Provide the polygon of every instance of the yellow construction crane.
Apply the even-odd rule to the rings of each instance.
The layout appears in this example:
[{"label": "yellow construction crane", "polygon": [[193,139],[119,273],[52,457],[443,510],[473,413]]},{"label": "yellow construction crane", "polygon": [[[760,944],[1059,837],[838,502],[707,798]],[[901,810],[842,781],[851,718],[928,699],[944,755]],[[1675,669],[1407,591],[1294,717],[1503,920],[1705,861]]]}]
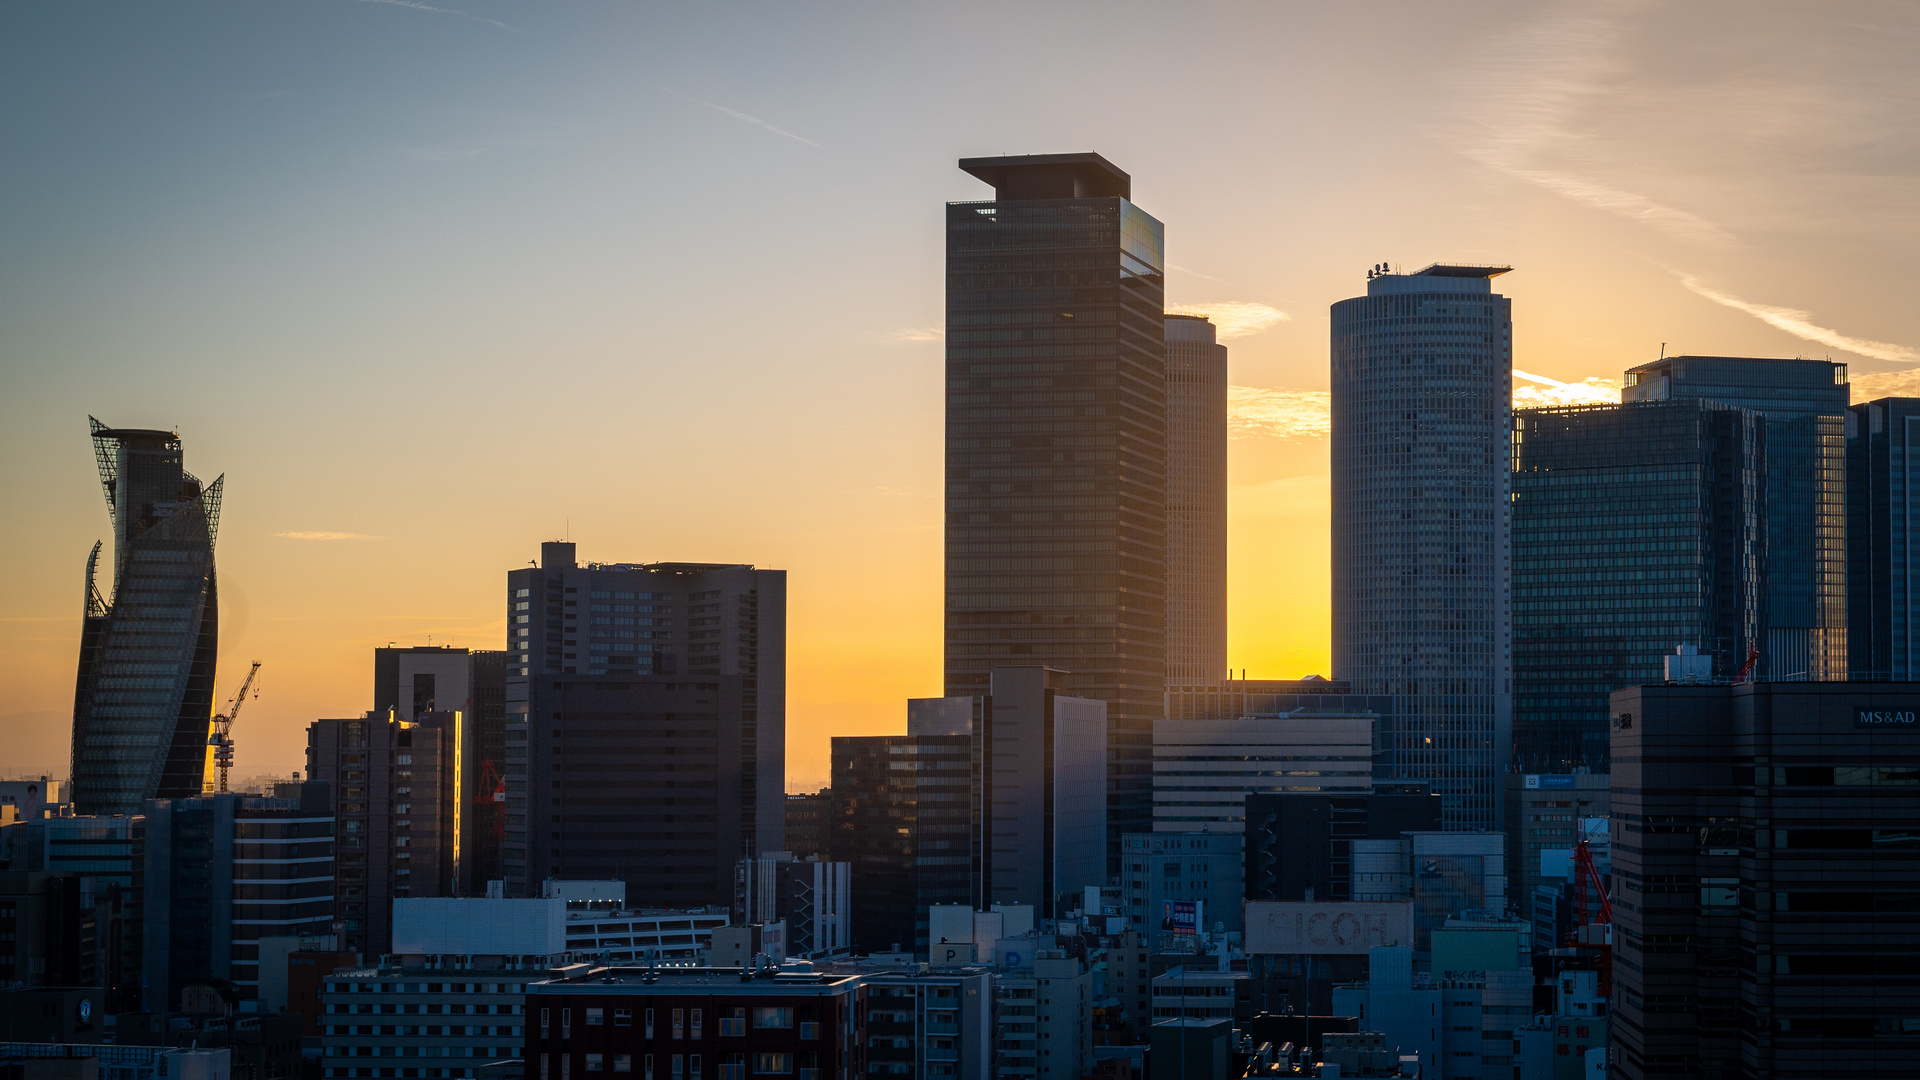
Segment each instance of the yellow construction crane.
[{"label": "yellow construction crane", "polygon": [[[261,662],[255,661],[238,692],[230,703],[226,711],[213,717],[214,732],[209,739],[218,773],[218,792],[226,792],[228,788],[228,774],[233,762],[234,744],[231,734],[233,724],[236,719],[261,666]],[[256,699],[259,692],[254,689],[253,694]]]}]

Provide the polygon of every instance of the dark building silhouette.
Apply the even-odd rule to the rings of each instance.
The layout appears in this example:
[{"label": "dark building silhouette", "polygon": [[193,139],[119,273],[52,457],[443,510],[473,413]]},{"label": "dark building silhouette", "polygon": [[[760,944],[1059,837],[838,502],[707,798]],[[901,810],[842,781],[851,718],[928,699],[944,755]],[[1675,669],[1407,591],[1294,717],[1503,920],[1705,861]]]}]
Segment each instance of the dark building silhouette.
[{"label": "dark building silhouette", "polygon": [[180,439],[168,431],[111,428],[90,417],[93,445],[114,531],[112,595],[103,597],[96,580],[102,544],[96,543],[88,562],[86,596],[75,697],[72,748],[72,799],[78,815],[136,815],[146,799],[190,797],[202,792],[213,707],[218,618],[214,552],[224,477],[206,485],[184,470]]},{"label": "dark building silhouette", "polygon": [[1514,757],[1524,771],[1567,772],[1582,766],[1604,774],[1608,758],[1608,697],[1615,689],[1664,679],[1664,658],[1689,645],[1711,658],[1710,674],[1733,677],[1760,641],[1767,560],[1766,420],[1757,413],[1695,398],[1627,404],[1522,410],[1515,413],[1512,531],[1512,574]]},{"label": "dark building silhouette", "polygon": [[506,683],[506,817],[502,859],[507,891],[512,896],[537,896],[544,878],[623,880],[635,906],[729,905],[737,859],[783,849],[786,572],[733,564],[576,564],[573,543],[542,543],[540,565],[508,573],[509,638]]},{"label": "dark building silhouette", "polygon": [[478,651],[443,646],[375,648],[374,714],[385,717],[389,712],[406,722],[433,712],[447,712],[460,714],[458,797],[461,801],[459,894],[485,895],[487,881],[501,879],[500,848],[504,833],[505,711],[506,652]]},{"label": "dark building silhouette", "polygon": [[307,776],[327,783],[332,794],[335,844],[334,897],[342,947],[371,958],[392,951],[392,899],[460,895],[462,849],[458,843],[467,806],[459,787],[460,727],[456,713],[428,711],[406,721],[393,711],[369,713],[358,719],[318,719],[308,726]]},{"label": "dark building silhouette", "polygon": [[1376,727],[1377,774],[1392,782],[1427,782],[1444,799],[1447,828],[1492,829],[1499,819],[1498,778],[1510,761],[1512,667],[1506,559],[1510,512],[1511,305],[1490,283],[1510,267],[1436,264],[1410,274],[1373,270],[1364,296],[1332,305],[1332,674],[1362,695],[1390,695],[1395,701]]},{"label": "dark building silhouette", "polygon": [[1353,899],[1351,842],[1355,840],[1394,840],[1403,833],[1439,830],[1442,818],[1442,800],[1416,784],[1382,789],[1367,795],[1248,794],[1246,805],[1246,900],[1296,901],[1347,901]]},{"label": "dark building silhouette", "polygon": [[787,794],[785,806],[785,844],[795,857],[802,859],[816,855],[825,855],[828,850],[828,825],[831,813],[831,790],[827,789],[815,793]]},{"label": "dark building silhouette", "polygon": [[1914,624],[1920,608],[1914,587],[1913,524],[1920,505],[1919,479],[1910,456],[1920,443],[1920,398],[1889,397],[1851,406],[1846,420],[1849,665],[1853,678],[1911,680],[1920,670],[1920,627]]},{"label": "dark building silhouette", "polygon": [[1227,461],[1228,360],[1226,347],[1217,343],[1215,327],[1205,316],[1170,314],[1165,317],[1168,381],[1167,494],[1167,678],[1170,686],[1211,686],[1227,679]]},{"label": "dark building silhouette", "polygon": [[1824,360],[1678,356],[1631,368],[1626,372],[1623,402],[1704,399],[1753,410],[1766,418],[1767,553],[1764,631],[1757,671],[1761,678],[1845,679],[1848,666],[1845,418],[1849,401],[1846,365]]},{"label": "dark building silhouette", "polygon": [[1167,377],[1162,224],[1130,202],[1130,177],[1096,153],[964,159],[959,167],[995,187],[995,200],[947,205],[945,694],[952,697],[988,695],[991,670],[1011,664],[1051,666],[1069,673],[1069,693],[1108,703],[1108,863],[1117,869],[1121,834],[1150,831],[1152,730],[1165,704],[1167,579]]},{"label": "dark building silhouette", "polygon": [[1920,1011],[1920,817],[1920,682],[1795,682],[1708,686],[1647,686],[1622,689],[1612,697],[1613,924],[1612,1075],[1624,1077],[1889,1077],[1911,1075],[1920,1037],[1913,1020]]},{"label": "dark building silhouette", "polygon": [[852,887],[852,947],[859,954],[902,948],[925,953],[928,935],[928,905],[973,903],[973,736],[969,734],[908,734],[831,739],[832,806],[828,837],[831,860],[850,864]]}]

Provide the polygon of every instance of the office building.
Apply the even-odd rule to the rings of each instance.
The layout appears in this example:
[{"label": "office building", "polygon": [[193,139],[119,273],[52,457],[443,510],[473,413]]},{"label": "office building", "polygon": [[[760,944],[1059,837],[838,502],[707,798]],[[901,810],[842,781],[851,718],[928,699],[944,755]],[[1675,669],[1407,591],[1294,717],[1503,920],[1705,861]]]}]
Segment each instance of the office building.
[{"label": "office building", "polygon": [[1045,667],[1000,667],[993,670],[990,700],[982,711],[979,817],[981,895],[988,904],[1032,904],[1044,919],[1068,910],[1061,900],[1107,880],[1103,838],[1107,833],[1108,768],[1106,702],[1067,695],[1068,673]]},{"label": "office building", "polygon": [[1764,682],[1729,686],[1644,686],[1613,694],[1612,817],[1622,836],[1613,853],[1612,1073],[1633,1080],[1653,1076],[1892,1076],[1910,1073],[1919,1044],[1920,988],[1910,976],[1920,962],[1920,870],[1920,683]]},{"label": "office building", "polygon": [[858,954],[907,950],[924,956],[927,946],[927,909],[934,904],[971,904],[974,894],[973,760],[974,736],[965,731],[955,734],[923,734],[911,713],[909,734],[831,739],[833,809],[828,843],[832,860],[851,866],[852,948]]},{"label": "office building", "polygon": [[1164,323],[1167,358],[1167,680],[1170,686],[1214,686],[1227,679],[1227,456],[1228,368],[1226,347],[1217,343],[1215,326],[1203,315],[1167,314]]},{"label": "office building", "polygon": [[825,855],[828,849],[829,824],[831,809],[831,789],[824,789],[815,793],[787,794],[785,808],[785,839],[787,847],[797,859]]},{"label": "office building", "polygon": [[1682,645],[1699,650],[1715,677],[1734,677],[1760,641],[1767,566],[1767,421],[1755,412],[1697,398],[1526,410],[1515,412],[1512,531],[1514,758],[1526,772],[1607,771],[1607,695],[1623,686],[1662,681],[1665,658]]},{"label": "office building", "polygon": [[1092,1062],[1091,1016],[1092,1012],[1092,977],[1080,960],[1056,948],[1040,948],[998,971],[993,980],[996,1010],[994,1077],[998,1080],[1075,1080],[1089,1072]]},{"label": "office building", "polygon": [[731,903],[733,863],[740,857],[784,849],[785,572],[742,565],[676,563],[579,565],[572,543],[542,543],[540,565],[508,573],[509,641],[506,688],[506,815],[502,862],[508,893],[528,897],[547,877],[624,880],[635,902],[669,908]]},{"label": "office building", "polygon": [[1425,783],[1444,799],[1446,828],[1487,829],[1498,827],[1498,779],[1510,758],[1511,652],[1507,563],[1510,478],[1511,309],[1509,299],[1492,291],[1491,280],[1509,267],[1435,264],[1412,274],[1373,272],[1365,296],[1333,304],[1331,379],[1333,675],[1363,695],[1389,695],[1395,705],[1381,716],[1375,739],[1381,780]]},{"label": "office building", "polygon": [[1246,797],[1246,851],[1244,895],[1247,900],[1284,901],[1348,901],[1354,899],[1352,843],[1367,840],[1397,840],[1403,833],[1435,830],[1440,826],[1442,800],[1419,786],[1385,788],[1365,795],[1258,794]]},{"label": "office building", "polygon": [[823,959],[847,953],[851,946],[852,905],[851,864],[843,862],[795,859],[790,852],[778,852],[740,860],[736,868],[736,887],[733,913],[738,925],[756,925],[780,922],[786,927],[786,956],[807,959]]},{"label": "office building", "polygon": [[1608,848],[1609,774],[1579,771],[1559,774],[1509,773],[1503,779],[1506,803],[1507,862],[1513,898],[1523,914],[1531,912],[1537,920],[1542,913],[1532,909],[1538,888],[1563,885],[1572,879],[1574,847],[1579,840],[1588,838],[1592,852],[1604,860]]},{"label": "office building", "polygon": [[850,1078],[866,1072],[869,1015],[861,977],[771,969],[762,977],[743,978],[739,969],[673,968],[654,970],[580,967],[578,972],[527,985],[526,1080],[558,1080],[597,1072],[624,1073],[664,1080],[768,1074]]},{"label": "office building", "polygon": [[73,721],[71,782],[75,812],[84,815],[135,815],[149,798],[187,798],[202,793],[213,707],[218,638],[218,609],[214,554],[224,477],[206,485],[184,470],[181,441],[174,432],[111,428],[90,417],[93,446],[114,532],[111,596],[102,596],[97,574],[102,545],[97,542],[89,558]]},{"label": "office building", "polygon": [[1853,679],[1910,680],[1920,671],[1920,628],[1914,621],[1920,610],[1920,598],[1914,591],[1913,521],[1920,510],[1920,477],[1913,469],[1910,446],[1920,445],[1920,398],[1890,397],[1850,406],[1846,422],[1847,483],[1847,563],[1849,664]]},{"label": "office building", "polygon": [[1428,953],[1432,931],[1454,917],[1473,911],[1502,915],[1509,909],[1504,835],[1492,832],[1406,832],[1397,838],[1352,840],[1352,900],[1375,903],[1412,901],[1416,952]]},{"label": "office building", "polygon": [[1765,416],[1767,550],[1764,584],[1765,627],[1759,649],[1757,676],[1768,679],[1843,679],[1848,671],[1845,417],[1849,400],[1846,365],[1824,360],[1678,356],[1628,369],[1622,394],[1624,402],[1701,399],[1748,409]]},{"label": "office building", "polygon": [[1130,202],[1130,177],[1095,153],[963,159],[959,167],[995,187],[995,199],[947,205],[945,695],[985,697],[994,669],[1012,664],[1044,665],[1068,673],[1066,693],[1107,703],[1109,731],[1107,860],[1116,870],[1122,833],[1150,831],[1152,732],[1162,710],[1166,675],[1168,386],[1162,224]]},{"label": "office building", "polygon": [[322,1025],[320,1075],[327,1079],[377,1077],[464,1078],[499,1074],[504,1062],[513,1062],[513,1075],[520,1075],[528,1019],[525,1006],[529,984],[559,974],[555,957],[488,955],[394,957],[390,962],[329,974],[320,995]]},{"label": "office building", "polygon": [[[137,1008],[143,947],[139,889],[143,817],[31,817],[0,828],[0,869],[10,870],[8,890],[18,896],[0,897],[0,986],[12,982],[34,985],[99,986],[105,991],[104,1006],[113,1014]],[[14,904],[14,917],[32,920],[33,903],[46,904],[44,921],[17,924],[8,939],[6,907]]]},{"label": "office building", "polygon": [[341,923],[341,946],[373,958],[391,951],[390,906],[395,897],[458,896],[461,821],[468,805],[458,785],[463,763],[460,737],[466,728],[459,713],[422,711],[417,720],[400,720],[397,709],[382,713],[370,712],[360,719],[318,719],[308,726],[307,776],[326,783],[334,798],[335,911]]},{"label": "office building", "polygon": [[883,972],[865,976],[869,1039],[868,1069],[883,1075],[907,1075],[935,1080],[986,1080],[993,1062],[993,975],[978,967],[917,972]]},{"label": "office building", "polygon": [[182,993],[195,986],[230,981],[242,999],[258,996],[259,938],[330,934],[334,900],[332,800],[325,781],[277,785],[274,797],[221,793],[188,799],[149,801],[145,806],[141,872],[143,1012],[164,1012],[183,1008]]},{"label": "office building", "polygon": [[[1243,836],[1233,832],[1157,833],[1129,834],[1123,840],[1123,872],[1120,880],[1121,910],[1138,928],[1191,936],[1220,924],[1228,931],[1240,930],[1244,872]],[[1193,920],[1183,924],[1173,918],[1175,904],[1192,905]]]},{"label": "office building", "polygon": [[460,772],[456,789],[463,804],[459,821],[459,894],[482,895],[488,881],[501,879],[499,849],[504,830],[505,712],[504,707],[506,653],[430,646],[376,648],[373,713],[384,716],[391,712],[403,721],[413,721],[428,713],[446,712],[459,714]]},{"label": "office building", "polygon": [[34,779],[0,780],[0,827],[15,821],[30,820],[71,813],[70,784],[44,776]]},{"label": "office building", "polygon": [[1369,714],[1302,712],[1246,715],[1228,719],[1195,719],[1163,726],[1154,733],[1154,832],[1215,832],[1244,833],[1247,797],[1252,794],[1366,795],[1372,788],[1372,743],[1375,718]]}]

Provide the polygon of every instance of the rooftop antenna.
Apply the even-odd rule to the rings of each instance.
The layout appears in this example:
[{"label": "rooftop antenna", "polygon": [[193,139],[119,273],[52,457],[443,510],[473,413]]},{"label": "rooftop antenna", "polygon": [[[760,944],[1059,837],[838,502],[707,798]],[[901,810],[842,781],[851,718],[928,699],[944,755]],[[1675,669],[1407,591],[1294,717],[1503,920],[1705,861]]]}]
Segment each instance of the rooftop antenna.
[{"label": "rooftop antenna", "polygon": [[1661,346],[1660,355],[1660,359],[1664,359],[1664,354],[1667,343],[1662,341]]}]

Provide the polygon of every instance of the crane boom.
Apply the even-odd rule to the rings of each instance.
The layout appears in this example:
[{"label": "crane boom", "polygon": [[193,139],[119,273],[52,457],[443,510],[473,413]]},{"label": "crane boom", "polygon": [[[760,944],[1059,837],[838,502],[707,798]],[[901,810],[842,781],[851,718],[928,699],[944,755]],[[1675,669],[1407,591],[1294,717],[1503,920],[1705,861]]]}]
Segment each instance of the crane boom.
[{"label": "crane boom", "polygon": [[209,745],[213,747],[215,763],[218,773],[218,792],[228,791],[228,773],[233,761],[234,742],[231,736],[232,727],[262,664],[258,661],[254,661],[239,690],[224,713],[216,714],[213,718],[214,731],[209,740]]}]

